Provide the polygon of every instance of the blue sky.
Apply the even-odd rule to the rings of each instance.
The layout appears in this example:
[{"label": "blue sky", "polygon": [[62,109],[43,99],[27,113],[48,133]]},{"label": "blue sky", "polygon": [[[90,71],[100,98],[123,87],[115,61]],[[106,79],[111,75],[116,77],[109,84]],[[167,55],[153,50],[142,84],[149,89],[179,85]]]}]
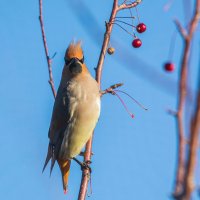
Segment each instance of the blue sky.
[{"label": "blue sky", "polygon": [[[142,200],[169,200],[173,187],[176,162],[176,141],[177,143],[175,120],[165,112],[169,108],[176,109],[177,82],[182,46],[181,38],[177,35],[175,50],[173,60],[177,67],[173,74],[169,74],[163,71],[163,63],[168,60],[168,53],[171,37],[175,29],[173,22],[174,17],[178,18],[184,24],[190,15],[189,6],[185,18],[183,11],[182,1],[175,1],[168,13],[162,10],[167,1],[144,1],[138,8],[140,20],[147,25],[147,31],[139,36],[143,42],[142,48],[134,49],[131,44],[133,38],[115,26],[111,38],[111,45],[117,50],[113,56],[106,55],[102,79],[102,89],[106,88],[115,83],[122,82],[125,84],[121,89],[127,92],[147,107],[149,111],[145,112],[125,96],[121,95],[129,108],[134,113],[135,118],[131,119],[117,98],[108,94],[102,98],[102,109],[100,119],[95,131],[93,150],[92,177],[93,195],[88,199],[105,200],[137,199]],[[0,0],[0,26],[1,50],[0,58],[1,62],[0,85],[1,102],[0,107],[0,138],[1,142],[0,149],[1,158],[0,173],[0,199],[13,200],[67,199],[71,200],[77,198],[81,175],[80,167],[76,163],[72,163],[69,181],[69,195],[63,195],[60,171],[56,165],[50,179],[48,167],[44,174],[41,173],[47,149],[48,141],[47,135],[54,99],[48,83],[48,74],[38,17],[39,13],[38,1],[28,1],[22,0],[12,1]],[[53,72],[55,84],[57,89],[60,79],[61,73],[64,63],[64,53],[70,41],[74,39],[82,40],[86,63],[93,76],[99,55],[105,28],[105,22],[109,17],[112,5],[112,1],[103,0],[92,3],[86,0],[78,1],[61,0],[59,1],[43,1],[43,10],[46,33],[50,55],[57,54],[53,60]],[[196,36],[193,45],[193,53],[191,61],[192,69],[190,73],[191,85],[195,83],[197,76],[197,68],[199,48],[199,37]],[[127,16],[129,12],[121,12],[118,16]],[[198,198],[194,196],[194,200]]]}]

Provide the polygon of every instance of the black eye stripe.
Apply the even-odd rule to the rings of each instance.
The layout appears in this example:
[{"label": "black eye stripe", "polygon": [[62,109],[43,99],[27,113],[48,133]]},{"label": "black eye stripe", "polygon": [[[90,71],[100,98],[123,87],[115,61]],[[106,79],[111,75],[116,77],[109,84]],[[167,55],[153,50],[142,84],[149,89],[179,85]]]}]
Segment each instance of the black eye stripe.
[{"label": "black eye stripe", "polygon": [[71,59],[70,60],[66,58],[64,58],[66,66],[67,65],[70,63]]},{"label": "black eye stripe", "polygon": [[83,58],[80,60],[79,60],[83,65],[84,61],[84,55]]},{"label": "black eye stripe", "polygon": [[[71,64],[69,63],[73,60],[71,59],[74,59],[74,58],[70,59],[64,58],[65,62],[66,65]],[[81,62],[83,65],[84,61],[84,55],[82,59],[75,58],[76,59],[80,61],[78,62]]]}]

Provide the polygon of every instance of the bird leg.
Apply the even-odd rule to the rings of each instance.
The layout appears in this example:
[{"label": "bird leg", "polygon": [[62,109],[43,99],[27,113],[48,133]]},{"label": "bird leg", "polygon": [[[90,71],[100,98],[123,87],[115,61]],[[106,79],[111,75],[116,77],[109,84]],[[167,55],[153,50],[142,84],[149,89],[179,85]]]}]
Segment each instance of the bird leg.
[{"label": "bird leg", "polygon": [[84,156],[85,152],[81,151],[83,152],[80,152],[79,156]]},{"label": "bird leg", "polygon": [[81,167],[81,170],[88,169],[90,172],[91,174],[92,171],[90,166],[88,166],[92,163],[91,162],[90,160],[82,162],[77,159],[74,157],[73,160],[77,162]]},{"label": "bird leg", "polygon": [[[84,156],[85,154],[85,152],[81,151],[83,152],[80,152],[79,156]],[[94,154],[92,151],[91,155],[93,156]]]}]

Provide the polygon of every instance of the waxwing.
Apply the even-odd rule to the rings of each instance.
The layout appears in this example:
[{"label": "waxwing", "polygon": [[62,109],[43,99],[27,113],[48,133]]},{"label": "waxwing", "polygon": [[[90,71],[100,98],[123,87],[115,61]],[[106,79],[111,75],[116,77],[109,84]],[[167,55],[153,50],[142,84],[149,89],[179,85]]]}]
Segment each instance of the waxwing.
[{"label": "waxwing", "polygon": [[66,51],[65,58],[65,64],[63,70],[61,79],[56,98],[55,99],[51,121],[48,134],[49,139],[49,143],[47,155],[45,163],[43,168],[43,172],[50,159],[51,163],[50,173],[51,173],[56,160],[59,165],[62,174],[63,188],[65,192],[67,189],[68,181],[71,159],[79,155],[82,149],[92,135],[94,129],[98,120],[100,112],[100,94],[98,85],[95,79],[91,75],[86,66],[84,62],[84,57],[80,42],[76,43],[72,42],[69,46]]}]

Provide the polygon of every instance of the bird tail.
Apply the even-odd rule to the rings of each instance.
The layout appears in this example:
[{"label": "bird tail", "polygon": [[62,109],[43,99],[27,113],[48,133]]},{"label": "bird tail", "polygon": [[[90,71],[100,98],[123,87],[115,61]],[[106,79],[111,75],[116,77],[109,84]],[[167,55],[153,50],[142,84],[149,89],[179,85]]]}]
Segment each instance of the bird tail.
[{"label": "bird tail", "polygon": [[69,173],[70,169],[71,160],[64,160],[66,161],[62,160],[58,160],[58,162],[62,175],[63,186],[64,192],[65,193],[67,192],[68,182]]},{"label": "bird tail", "polygon": [[50,174],[51,175],[53,169],[56,159],[56,157],[55,146],[51,144],[49,144],[48,149],[48,150],[44,166],[42,171],[43,173],[45,169],[50,159],[51,159],[51,163]]}]

